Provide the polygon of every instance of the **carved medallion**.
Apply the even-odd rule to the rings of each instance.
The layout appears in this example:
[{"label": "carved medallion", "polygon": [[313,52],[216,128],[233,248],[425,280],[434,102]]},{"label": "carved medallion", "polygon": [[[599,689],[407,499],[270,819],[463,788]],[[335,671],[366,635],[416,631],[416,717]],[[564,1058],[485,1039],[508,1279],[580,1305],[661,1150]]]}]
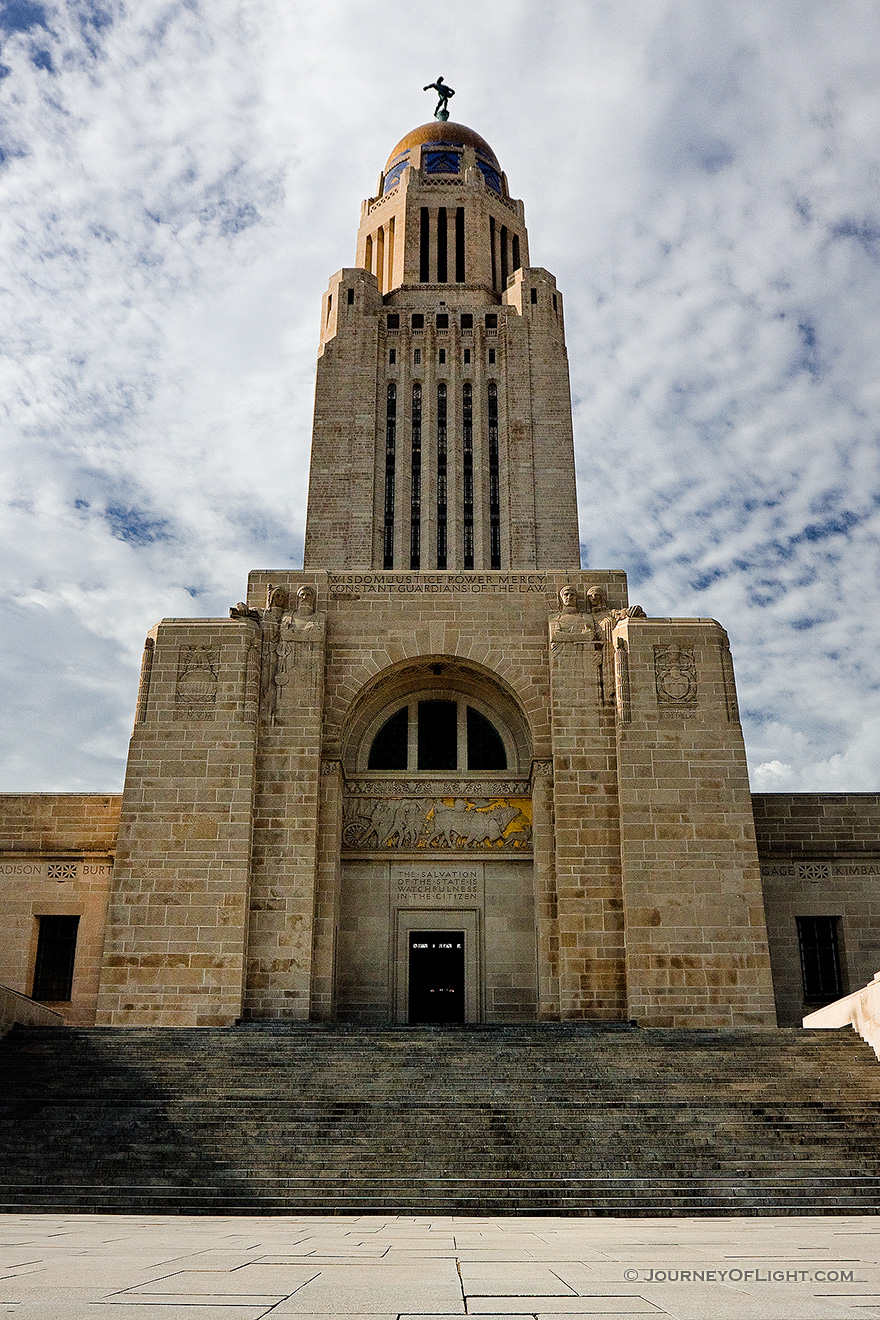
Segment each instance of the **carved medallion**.
[{"label": "carved medallion", "polygon": [[219,649],[201,646],[182,646],[179,651],[177,684],[175,694],[175,718],[206,718],[212,715],[217,693],[220,658]]},{"label": "carved medallion", "polygon": [[693,649],[655,646],[654,651],[656,695],[659,702],[677,705],[696,702],[697,693],[697,676]]}]

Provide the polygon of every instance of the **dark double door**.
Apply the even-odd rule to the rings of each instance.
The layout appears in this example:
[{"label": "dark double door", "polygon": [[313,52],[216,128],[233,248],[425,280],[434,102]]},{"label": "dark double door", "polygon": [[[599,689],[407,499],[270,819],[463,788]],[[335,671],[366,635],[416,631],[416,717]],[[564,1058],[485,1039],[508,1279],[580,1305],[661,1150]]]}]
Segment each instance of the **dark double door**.
[{"label": "dark double door", "polygon": [[409,932],[408,1022],[413,1023],[465,1022],[465,939],[463,931],[430,930]]}]

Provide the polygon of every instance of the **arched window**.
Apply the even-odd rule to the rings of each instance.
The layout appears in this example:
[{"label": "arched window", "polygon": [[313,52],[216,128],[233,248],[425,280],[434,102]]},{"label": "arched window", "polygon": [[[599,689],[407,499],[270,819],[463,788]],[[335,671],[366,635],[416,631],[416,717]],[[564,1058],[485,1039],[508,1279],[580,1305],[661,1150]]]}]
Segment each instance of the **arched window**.
[{"label": "arched window", "polygon": [[489,717],[463,699],[450,695],[442,699],[416,696],[401,706],[382,722],[371,738],[367,760],[367,770],[447,773],[508,770],[509,764],[507,740]]}]

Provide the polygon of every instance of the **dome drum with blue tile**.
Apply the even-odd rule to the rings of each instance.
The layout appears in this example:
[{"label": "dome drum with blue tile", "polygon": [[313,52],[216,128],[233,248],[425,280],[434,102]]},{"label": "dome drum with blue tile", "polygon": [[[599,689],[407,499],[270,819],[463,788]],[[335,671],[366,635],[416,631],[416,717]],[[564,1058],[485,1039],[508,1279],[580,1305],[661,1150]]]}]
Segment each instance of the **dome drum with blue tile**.
[{"label": "dome drum with blue tile", "polygon": [[522,204],[510,197],[505,176],[491,146],[477,133],[463,125],[435,120],[408,133],[393,149],[378,182],[376,196],[364,202],[356,263],[375,275],[381,293],[386,297],[404,285],[483,287],[497,302],[513,273],[527,262],[527,241]]}]

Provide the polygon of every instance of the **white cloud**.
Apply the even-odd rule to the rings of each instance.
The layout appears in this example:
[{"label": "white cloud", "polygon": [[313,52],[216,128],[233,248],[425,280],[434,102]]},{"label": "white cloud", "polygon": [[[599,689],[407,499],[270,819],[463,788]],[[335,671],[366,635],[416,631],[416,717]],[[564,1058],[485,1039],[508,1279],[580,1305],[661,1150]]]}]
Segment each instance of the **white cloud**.
[{"label": "white cloud", "polygon": [[878,785],[878,404],[880,400],[880,214],[876,139],[880,16],[867,0],[720,3],[716,0],[558,1],[396,6],[349,0],[266,5],[247,0],[52,1],[31,28],[5,32],[0,117],[3,276],[0,285],[4,610],[3,788],[119,788],[144,633],[160,615],[218,614],[241,595],[248,567],[299,562],[318,311],[327,276],[352,260],[358,209],[395,141],[433,109],[420,87],[442,69],[457,91],[454,113],[492,141],[529,218],[532,260],[555,271],[565,295],[588,562],[627,568],[649,613],[718,616],[730,630],[755,787],[862,789]]}]

